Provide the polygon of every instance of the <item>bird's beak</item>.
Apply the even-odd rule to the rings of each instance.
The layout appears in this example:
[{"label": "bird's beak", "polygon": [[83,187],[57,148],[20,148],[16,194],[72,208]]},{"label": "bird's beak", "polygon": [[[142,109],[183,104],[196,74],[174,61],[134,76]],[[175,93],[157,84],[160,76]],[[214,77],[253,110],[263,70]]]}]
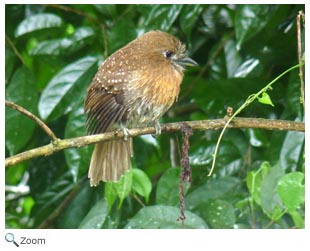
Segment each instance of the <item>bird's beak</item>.
[{"label": "bird's beak", "polygon": [[188,57],[184,57],[184,58],[175,59],[174,62],[183,67],[190,66],[197,66],[198,64],[197,62],[192,59]]}]

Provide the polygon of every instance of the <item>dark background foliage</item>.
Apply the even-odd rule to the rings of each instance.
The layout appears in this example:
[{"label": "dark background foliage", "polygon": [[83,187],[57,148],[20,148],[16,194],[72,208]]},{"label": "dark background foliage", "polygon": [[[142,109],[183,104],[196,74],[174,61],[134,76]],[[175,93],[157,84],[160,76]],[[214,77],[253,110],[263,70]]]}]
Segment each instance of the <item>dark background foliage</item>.
[{"label": "dark background foliage", "polygon": [[[161,123],[225,117],[227,106],[237,109],[251,93],[255,93],[284,71],[297,64],[296,27],[296,16],[299,10],[305,10],[303,5],[53,5],[6,5],[5,22],[6,29],[5,58],[6,67],[5,71],[6,99],[15,102],[43,119],[59,138],[69,138],[85,135],[83,107],[86,89],[101,62],[109,55],[144,32],[154,29],[158,29],[171,33],[187,44],[190,56],[198,62],[199,66],[186,72],[178,102],[173,107],[162,119]],[[94,188],[89,187],[87,173],[92,146],[67,150],[48,156],[29,160],[6,169],[6,228],[183,228],[182,223],[176,220],[179,216],[179,154],[182,140],[180,133],[162,134],[155,139],[150,136],[134,138],[134,169],[117,185],[108,183]],[[230,129],[225,134],[220,146],[216,167],[212,176],[208,177],[215,144],[220,132],[216,131],[195,132],[190,139],[190,162],[192,169],[193,181],[186,191],[185,228],[304,228],[304,134],[296,132],[274,131],[251,129]],[[300,99],[300,83],[298,71],[294,70],[275,83],[269,93],[274,106],[254,102],[239,116],[304,121],[304,111]],[[35,123],[12,109],[6,107],[5,136],[6,157],[49,143],[50,139]]]}]

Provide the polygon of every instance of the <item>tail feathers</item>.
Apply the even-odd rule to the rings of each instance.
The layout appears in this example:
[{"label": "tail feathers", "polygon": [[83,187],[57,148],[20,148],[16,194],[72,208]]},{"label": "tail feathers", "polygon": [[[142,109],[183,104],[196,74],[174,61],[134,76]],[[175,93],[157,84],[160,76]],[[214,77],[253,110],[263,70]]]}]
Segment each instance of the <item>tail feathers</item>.
[{"label": "tail feathers", "polygon": [[90,179],[90,186],[96,186],[101,181],[108,181],[117,182],[124,173],[131,168],[131,161],[130,159],[133,153],[132,148],[132,137],[127,140],[115,140],[96,144],[95,148],[92,155],[90,165],[88,176]]}]

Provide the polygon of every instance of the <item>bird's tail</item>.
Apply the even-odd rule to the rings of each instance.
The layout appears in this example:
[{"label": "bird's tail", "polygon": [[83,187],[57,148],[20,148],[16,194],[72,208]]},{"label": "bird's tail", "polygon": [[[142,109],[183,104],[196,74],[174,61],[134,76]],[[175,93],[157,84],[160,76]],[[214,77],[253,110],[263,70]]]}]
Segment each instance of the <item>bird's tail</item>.
[{"label": "bird's tail", "polygon": [[90,186],[96,186],[101,181],[108,181],[117,182],[124,173],[131,168],[131,157],[133,152],[132,147],[132,137],[127,140],[114,140],[100,143],[96,144],[91,159],[89,171],[88,176],[90,179]]}]

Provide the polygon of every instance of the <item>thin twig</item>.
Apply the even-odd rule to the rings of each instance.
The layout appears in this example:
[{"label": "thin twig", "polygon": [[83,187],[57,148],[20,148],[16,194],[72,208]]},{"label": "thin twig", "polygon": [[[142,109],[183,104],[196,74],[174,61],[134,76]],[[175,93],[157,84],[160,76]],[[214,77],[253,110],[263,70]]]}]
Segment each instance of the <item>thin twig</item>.
[{"label": "thin twig", "polygon": [[57,137],[55,135],[47,125],[41,120],[32,113],[27,110],[24,108],[10,101],[5,101],[5,105],[18,111],[26,116],[31,119],[35,121],[46,133],[51,139],[53,142],[57,141]]},{"label": "thin twig", "polygon": [[218,138],[213,155],[213,159],[211,169],[208,174],[208,176],[211,176],[215,166],[217,154],[218,152],[220,142],[223,136],[225,131],[228,127],[230,123],[234,120],[239,113],[244,110],[244,109],[261,95],[266,92],[271,88],[272,84],[279,80],[282,77],[292,70],[298,68],[299,66],[300,65],[295,65],[282,73],[270,82],[263,88],[258,92],[249,96],[247,99],[227,121],[224,126]]},{"label": "thin twig", "polygon": [[[26,151],[22,153],[6,158],[5,162],[5,166],[8,167],[33,158],[50,155],[67,148],[76,148],[100,142],[118,139],[123,139],[125,135],[122,129],[101,134],[80,137],[61,140],[60,139],[47,145]],[[287,130],[304,132],[305,128],[305,124],[303,122],[299,122],[279,120],[274,120],[250,118],[234,118],[233,123],[228,124],[226,119],[205,120],[197,121],[191,121],[185,122],[194,130],[200,130],[200,131],[221,129],[225,126],[231,128],[257,128],[271,130]],[[155,134],[156,132],[155,127],[147,127],[141,128],[129,129],[128,132],[131,137],[148,134]],[[183,122],[178,122],[176,123],[162,124],[162,133],[180,131]]]},{"label": "thin twig", "polygon": [[301,88],[300,87],[301,93],[301,101],[303,105],[303,108],[305,105],[305,87],[304,80],[303,67],[302,62],[303,64],[302,54],[302,50],[301,31],[301,19],[304,20],[304,15],[303,11],[299,11],[298,15],[297,16],[297,41],[298,55],[299,69],[299,73]]},{"label": "thin twig", "polygon": [[24,66],[25,64],[25,62],[23,58],[19,52],[18,51],[12,40],[5,34],[5,38],[7,42],[8,42],[16,56],[17,56],[22,63]]}]

